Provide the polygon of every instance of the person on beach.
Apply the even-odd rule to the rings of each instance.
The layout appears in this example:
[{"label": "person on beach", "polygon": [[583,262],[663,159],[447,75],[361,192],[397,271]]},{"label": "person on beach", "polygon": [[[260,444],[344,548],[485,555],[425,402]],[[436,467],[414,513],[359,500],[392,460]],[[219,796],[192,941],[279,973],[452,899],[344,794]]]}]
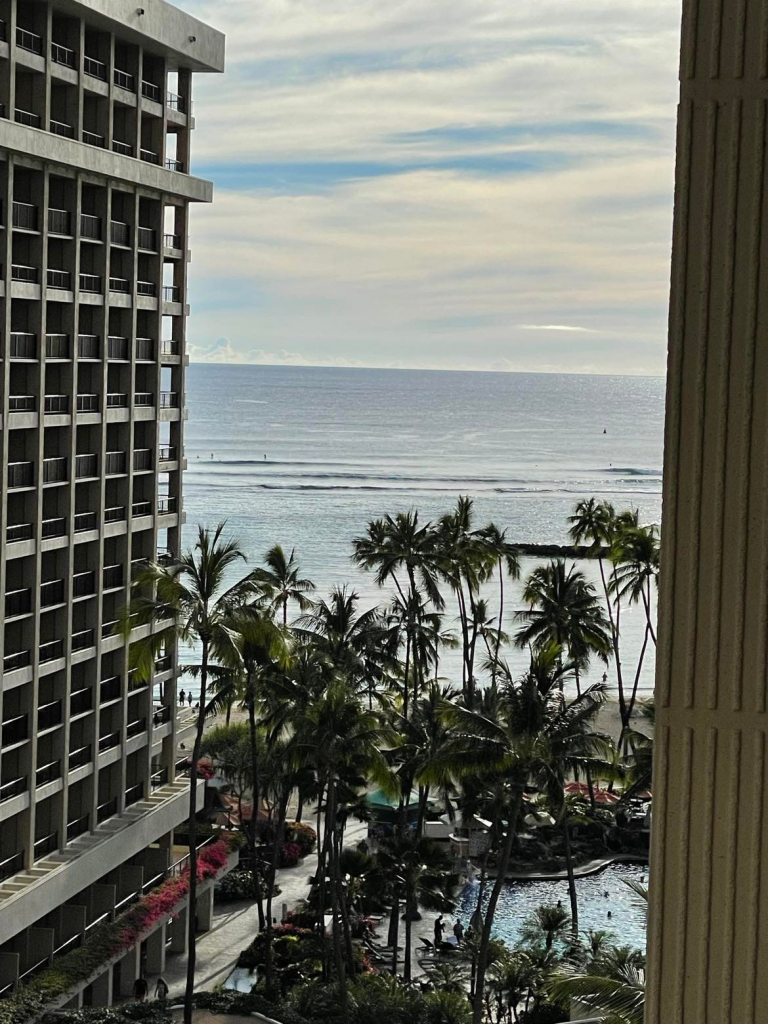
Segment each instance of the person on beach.
[{"label": "person on beach", "polygon": [[192,706],[193,696],[191,692],[191,691],[187,694],[187,698],[188,706],[190,707]]},{"label": "person on beach", "polygon": [[183,705],[185,701],[185,697],[186,695],[184,689],[182,688],[179,693],[179,704],[183,706]]},{"label": "person on beach", "polygon": [[462,943],[464,935],[464,929],[460,919],[457,919],[453,927],[453,933],[456,939],[458,944]]},{"label": "person on beach", "polygon": [[440,946],[443,940],[443,935],[444,927],[442,914],[435,920],[434,927],[434,944],[436,948]]},{"label": "person on beach", "polygon": [[155,991],[155,999],[164,1003],[167,998],[169,990],[168,984],[161,975],[157,980]]}]

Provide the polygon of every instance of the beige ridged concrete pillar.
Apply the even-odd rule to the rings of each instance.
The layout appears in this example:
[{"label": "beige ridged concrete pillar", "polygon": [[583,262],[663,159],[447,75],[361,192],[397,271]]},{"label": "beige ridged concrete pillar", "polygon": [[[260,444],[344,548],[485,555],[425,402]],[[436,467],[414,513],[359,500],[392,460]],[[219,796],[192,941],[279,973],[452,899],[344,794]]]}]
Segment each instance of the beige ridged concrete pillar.
[{"label": "beige ridged concrete pillar", "polygon": [[766,193],[766,105],[768,101],[768,4],[763,0],[684,0],[668,380],[659,647],[657,675],[657,720],[646,1024],[764,1024],[768,1019],[768,788],[766,784],[766,677],[768,662],[768,197]]}]

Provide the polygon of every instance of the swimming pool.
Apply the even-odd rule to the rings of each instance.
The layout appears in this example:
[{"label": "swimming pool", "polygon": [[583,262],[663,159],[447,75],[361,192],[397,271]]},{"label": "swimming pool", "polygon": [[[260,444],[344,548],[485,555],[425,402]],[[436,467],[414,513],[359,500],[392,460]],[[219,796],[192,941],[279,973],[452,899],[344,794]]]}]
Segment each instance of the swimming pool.
[{"label": "swimming pool", "polygon": [[[590,929],[611,931],[616,944],[633,946],[644,951],[646,944],[646,928],[644,912],[636,905],[637,897],[625,883],[630,879],[647,883],[648,866],[629,864],[613,864],[596,875],[576,880],[579,906],[579,926],[582,933]],[[513,946],[520,937],[520,929],[525,918],[540,905],[555,904],[560,900],[566,909],[570,907],[567,881],[510,882],[502,889],[495,916],[493,934]],[[477,906],[479,884],[477,880],[465,886],[458,902],[457,912],[466,927]],[[487,886],[483,902],[485,910],[490,894],[490,886]]]}]

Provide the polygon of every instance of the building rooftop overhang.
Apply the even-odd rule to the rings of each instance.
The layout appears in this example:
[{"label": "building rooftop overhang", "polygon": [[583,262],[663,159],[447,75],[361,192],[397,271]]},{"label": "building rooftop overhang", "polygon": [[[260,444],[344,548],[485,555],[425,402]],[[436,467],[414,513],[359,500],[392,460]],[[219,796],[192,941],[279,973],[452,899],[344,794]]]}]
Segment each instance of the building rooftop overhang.
[{"label": "building rooftop overhang", "polygon": [[113,33],[123,41],[136,44],[154,53],[161,54],[166,58],[170,70],[185,68],[199,72],[222,72],[224,68],[225,38],[223,34],[164,0],[58,0],[52,0],[53,11],[81,18],[94,27]]}]

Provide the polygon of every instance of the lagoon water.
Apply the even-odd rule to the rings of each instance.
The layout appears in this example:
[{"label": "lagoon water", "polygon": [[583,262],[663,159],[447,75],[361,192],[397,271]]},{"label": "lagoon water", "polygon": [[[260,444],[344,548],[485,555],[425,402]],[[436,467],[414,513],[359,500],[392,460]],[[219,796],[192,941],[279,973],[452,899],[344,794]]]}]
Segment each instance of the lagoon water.
[{"label": "lagoon water", "polygon": [[[644,522],[660,521],[664,391],[663,378],[550,374],[494,373],[193,364],[188,369],[185,495],[185,544],[191,543],[198,523],[213,524],[224,517],[253,562],[275,543],[296,549],[302,567],[324,593],[334,584],[351,583],[367,606],[387,598],[350,560],[350,540],[363,532],[368,519],[414,506],[426,522],[449,510],[459,493],[474,496],[478,526],[492,520],[515,542],[564,542],[567,538],[567,517],[578,499],[593,495],[610,499],[618,508],[637,507]],[[642,638],[644,614],[634,608],[623,616],[624,661],[631,663]],[[460,660],[448,653],[440,671],[460,678]],[[526,653],[509,650],[509,662],[516,669],[525,667]],[[653,658],[647,658],[641,690],[652,686]],[[513,629],[512,613],[521,603],[510,593],[506,626]],[[529,571],[536,561],[526,559],[523,568]]]}]

